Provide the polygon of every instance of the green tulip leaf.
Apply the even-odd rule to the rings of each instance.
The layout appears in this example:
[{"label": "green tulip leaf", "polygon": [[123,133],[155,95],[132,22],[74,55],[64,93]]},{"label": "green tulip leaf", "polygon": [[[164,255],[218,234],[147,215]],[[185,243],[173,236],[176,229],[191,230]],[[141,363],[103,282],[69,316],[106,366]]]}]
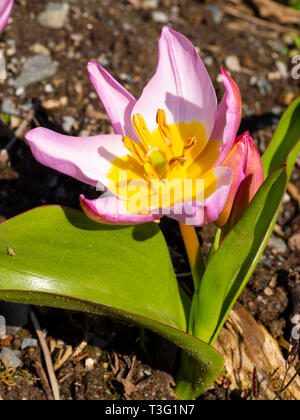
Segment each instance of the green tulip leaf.
[{"label": "green tulip leaf", "polygon": [[[296,159],[300,151],[300,97],[294,101],[283,115],[275,132],[274,136],[262,158],[265,178],[277,167],[285,163],[292,149]],[[294,163],[292,162],[287,168],[288,178],[290,178]]]},{"label": "green tulip leaf", "polygon": [[236,300],[249,279],[261,256],[276,222],[280,207],[287,183],[286,167],[283,166],[271,173],[259,190],[244,215],[232,231],[228,234],[211,260],[203,277],[197,297],[197,312],[195,320],[196,328],[193,334],[209,343],[214,342]]},{"label": "green tulip leaf", "polygon": [[145,327],[161,335],[185,350],[190,357],[197,361],[201,374],[196,386],[200,393],[206,389],[216,378],[223,365],[223,358],[213,347],[186,333],[189,303],[178,286],[165,240],[156,223],[125,227],[120,227],[97,224],[90,220],[81,212],[56,206],[46,206],[32,210],[0,224],[0,299],[10,301],[69,309],[116,317]]}]

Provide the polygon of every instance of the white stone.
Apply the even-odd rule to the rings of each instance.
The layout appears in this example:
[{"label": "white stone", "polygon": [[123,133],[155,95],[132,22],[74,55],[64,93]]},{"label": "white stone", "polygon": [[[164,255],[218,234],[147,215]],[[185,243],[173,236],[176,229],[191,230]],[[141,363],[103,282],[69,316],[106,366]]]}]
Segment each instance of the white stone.
[{"label": "white stone", "polygon": [[45,11],[39,14],[38,21],[42,26],[54,29],[60,29],[64,27],[68,15],[69,9],[69,5],[66,3],[59,3],[49,2],[46,7]]},{"label": "white stone", "polygon": [[17,88],[15,92],[16,96],[17,96],[19,97],[24,95],[25,94],[25,90],[24,87],[21,87]]},{"label": "white stone", "polygon": [[87,370],[93,370],[94,366],[94,360],[91,358],[87,358],[85,362],[85,366]]},{"label": "white stone", "polygon": [[155,22],[160,23],[166,24],[168,21],[169,20],[167,15],[164,12],[156,10],[158,11],[152,11],[152,17]]},{"label": "white stone", "polygon": [[240,62],[237,56],[233,55],[228,55],[225,60],[225,64],[227,69],[233,72],[239,72],[241,71],[241,67]]},{"label": "white stone", "polygon": [[142,1],[147,8],[151,9],[155,9],[159,7],[159,0],[142,0]]},{"label": "white stone", "polygon": [[3,347],[1,352],[0,355],[0,359],[4,366],[7,368],[17,369],[22,363],[22,361],[18,358],[19,352],[15,350],[14,351],[6,347]]},{"label": "white stone", "polygon": [[64,116],[63,119],[63,130],[68,133],[70,133],[74,124],[76,120],[71,116]]},{"label": "white stone", "polygon": [[34,347],[38,346],[38,342],[37,339],[29,338],[25,338],[22,343],[21,348],[22,349],[24,349],[28,347]]},{"label": "white stone", "polygon": [[287,79],[289,76],[289,75],[288,71],[287,66],[284,62],[280,61],[276,61],[276,66],[281,75],[283,79]]},{"label": "white stone", "polygon": [[46,84],[44,89],[46,93],[53,93],[53,86],[50,84]]}]

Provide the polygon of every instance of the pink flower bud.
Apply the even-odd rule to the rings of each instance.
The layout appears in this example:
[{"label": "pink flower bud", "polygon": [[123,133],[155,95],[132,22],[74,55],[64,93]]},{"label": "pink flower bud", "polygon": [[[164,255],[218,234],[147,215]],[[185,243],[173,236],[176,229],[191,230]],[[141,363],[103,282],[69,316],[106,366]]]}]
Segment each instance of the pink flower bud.
[{"label": "pink flower bud", "polygon": [[233,227],[238,221],[242,217],[257,191],[263,182],[263,171],[261,158],[254,142],[249,132],[246,132],[235,140],[235,142],[229,154],[221,166],[230,167],[233,171],[233,179],[229,195],[225,206],[217,222],[218,226],[222,227],[229,221],[229,228]]}]

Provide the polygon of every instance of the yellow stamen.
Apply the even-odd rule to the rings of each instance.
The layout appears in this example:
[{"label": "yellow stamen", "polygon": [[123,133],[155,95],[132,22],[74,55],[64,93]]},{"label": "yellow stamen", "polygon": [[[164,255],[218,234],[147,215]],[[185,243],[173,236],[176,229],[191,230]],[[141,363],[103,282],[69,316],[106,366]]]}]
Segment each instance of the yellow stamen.
[{"label": "yellow stamen", "polygon": [[169,163],[170,170],[173,170],[176,166],[178,164],[183,165],[185,163],[186,159],[186,157],[182,155],[182,156],[175,157],[170,160]]},{"label": "yellow stamen", "polygon": [[195,136],[193,136],[187,139],[183,148],[183,151],[182,153],[185,157],[186,152],[190,151],[196,144],[197,142],[197,140]]},{"label": "yellow stamen", "polygon": [[151,162],[145,162],[144,165],[144,167],[146,174],[148,180],[151,181],[151,179],[159,179],[159,176],[154,166],[153,166]]},{"label": "yellow stamen", "polygon": [[140,146],[140,145],[135,142],[130,138],[126,136],[125,136],[122,138],[124,145],[128,150],[135,158],[139,163],[144,164],[147,159],[146,153],[144,152]]},{"label": "yellow stamen", "polygon": [[147,126],[144,119],[141,114],[137,114],[133,116],[133,124],[138,135],[142,143],[146,150],[147,152],[151,146],[151,134],[147,127]]},{"label": "yellow stamen", "polygon": [[158,128],[163,137],[167,139],[169,141],[167,142],[170,147],[172,146],[172,136],[170,128],[166,121],[166,115],[164,110],[160,109],[157,112],[156,119],[158,126]]}]

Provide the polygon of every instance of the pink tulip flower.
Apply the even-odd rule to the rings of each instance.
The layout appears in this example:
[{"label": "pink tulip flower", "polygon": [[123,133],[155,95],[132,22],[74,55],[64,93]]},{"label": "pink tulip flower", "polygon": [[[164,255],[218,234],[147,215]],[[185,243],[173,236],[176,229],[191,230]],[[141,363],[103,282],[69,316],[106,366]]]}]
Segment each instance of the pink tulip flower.
[{"label": "pink tulip flower", "polygon": [[[192,44],[182,35],[164,26],[159,43],[159,57],[157,71],[145,88],[138,101],[116,81],[105,69],[95,62],[89,62],[88,69],[90,78],[110,118],[115,134],[81,138],[61,135],[44,128],[37,128],[28,132],[26,138],[36,160],[45,165],[83,182],[108,192],[96,200],[88,200],[84,196],[80,197],[82,208],[89,217],[98,222],[112,224],[137,224],[159,219],[164,215],[191,225],[200,226],[217,220],[226,204],[236,168],[224,165],[224,161],[233,147],[241,119],[241,97],[238,87],[225,71],[221,69],[225,91],[222,102],[218,105],[214,88],[204,65]],[[179,201],[178,191],[183,193]],[[187,181],[191,182],[186,192]]]},{"label": "pink tulip flower", "polygon": [[223,165],[232,169],[233,171],[233,179],[228,199],[222,212],[218,219],[217,224],[222,228],[228,221],[229,223],[228,228],[232,228],[238,221],[242,217],[257,191],[262,184],[264,180],[263,170],[261,158],[254,142],[249,132],[246,132],[235,140],[235,143],[231,151],[224,161]]},{"label": "pink tulip flower", "polygon": [[10,15],[13,6],[14,0],[0,0],[0,32],[3,30],[6,25]]}]

